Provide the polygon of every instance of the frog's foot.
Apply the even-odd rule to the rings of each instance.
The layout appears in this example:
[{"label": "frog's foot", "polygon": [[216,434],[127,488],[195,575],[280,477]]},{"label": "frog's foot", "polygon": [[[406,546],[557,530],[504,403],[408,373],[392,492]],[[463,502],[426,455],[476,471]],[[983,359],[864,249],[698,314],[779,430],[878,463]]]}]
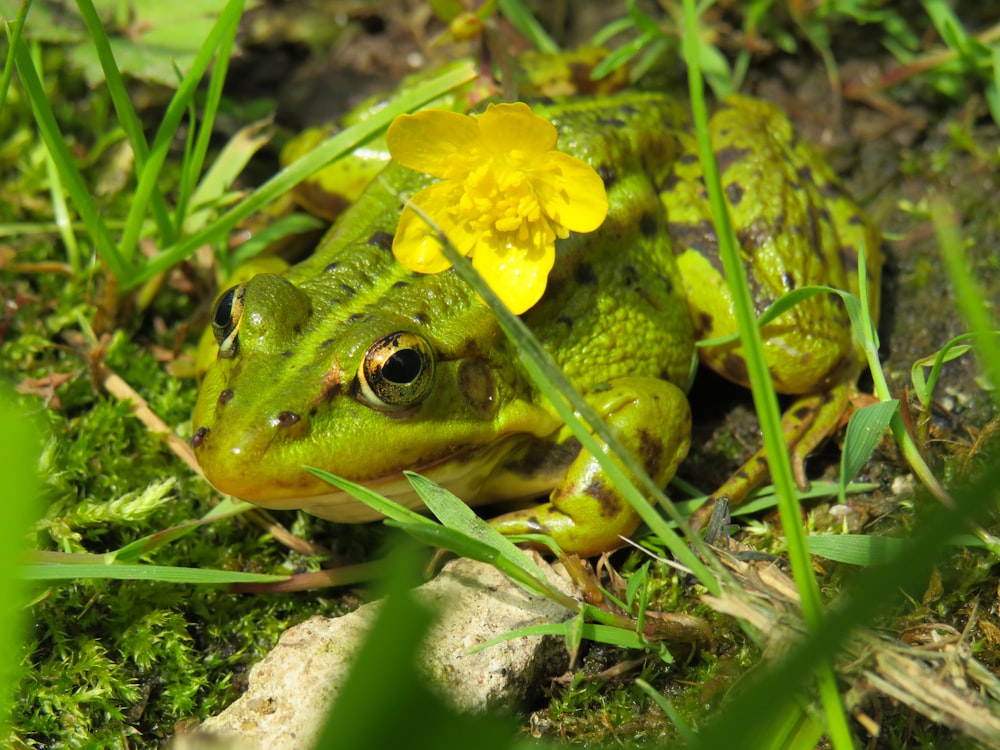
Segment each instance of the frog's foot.
[{"label": "frog's foot", "polygon": [[[640,519],[620,488],[613,485],[596,460],[587,451],[581,451],[571,465],[562,481],[551,493],[549,503],[499,516],[490,523],[501,532],[508,535],[539,533],[552,537],[565,552],[587,557],[622,546],[621,537],[634,533]],[[626,449],[639,459],[649,475],[659,486],[665,486],[689,450],[691,420],[689,407],[683,391],[666,381],[645,377],[624,377],[613,380],[607,388],[590,394],[588,400]]]},{"label": "frog's foot", "polygon": [[[804,463],[809,454],[813,451],[836,430],[849,406],[852,386],[844,384],[822,393],[798,397],[782,417],[782,430],[791,453],[792,465],[796,481],[801,489],[808,489],[808,480],[805,474]],[[728,499],[730,506],[738,505],[753,490],[765,482],[769,475],[766,450],[761,448],[724,482],[692,516],[690,522],[694,529],[702,528],[711,516],[716,500],[724,497]]]}]

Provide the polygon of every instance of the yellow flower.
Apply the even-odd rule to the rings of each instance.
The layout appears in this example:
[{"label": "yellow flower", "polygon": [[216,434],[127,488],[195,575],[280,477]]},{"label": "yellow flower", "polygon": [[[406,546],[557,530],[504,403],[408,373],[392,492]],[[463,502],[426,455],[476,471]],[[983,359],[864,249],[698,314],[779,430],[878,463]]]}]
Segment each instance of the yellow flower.
[{"label": "yellow flower", "polygon": [[[444,110],[428,110],[395,118],[387,133],[388,148],[394,160],[402,165],[441,179],[412,196],[411,202],[432,219],[462,254],[472,257],[473,265],[515,314],[525,312],[541,298],[555,258],[555,240],[576,232],[592,232],[600,226],[609,210],[606,192],[600,176],[586,163],[555,150],[557,133],[552,123],[533,114],[525,103],[491,105],[478,118]],[[408,206],[402,214],[392,248],[396,257],[406,268],[423,273],[438,273],[451,265],[442,252],[437,234]]]}]

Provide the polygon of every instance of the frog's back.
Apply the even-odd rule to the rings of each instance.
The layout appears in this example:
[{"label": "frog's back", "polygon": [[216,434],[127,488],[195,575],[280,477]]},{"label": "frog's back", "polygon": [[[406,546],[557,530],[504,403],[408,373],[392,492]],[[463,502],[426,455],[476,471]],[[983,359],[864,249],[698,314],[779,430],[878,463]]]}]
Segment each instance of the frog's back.
[{"label": "frog's back", "polygon": [[589,163],[604,179],[610,205],[605,223],[594,234],[574,235],[557,245],[557,259],[543,300],[524,317],[571,379],[583,390],[623,375],[655,376],[683,386],[689,378],[695,337],[679,276],[658,187],[672,169],[680,150],[677,134],[687,117],[672,99],[656,94],[628,94],[601,100],[574,100],[536,109],[540,115],[551,118],[559,133],[559,149]]}]

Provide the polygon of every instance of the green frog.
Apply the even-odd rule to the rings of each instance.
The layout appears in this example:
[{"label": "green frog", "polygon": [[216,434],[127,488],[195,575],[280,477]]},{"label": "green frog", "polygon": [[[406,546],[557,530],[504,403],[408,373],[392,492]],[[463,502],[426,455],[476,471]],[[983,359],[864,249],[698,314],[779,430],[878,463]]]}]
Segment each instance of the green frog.
[{"label": "green frog", "polygon": [[[193,447],[208,479],[221,491],[271,509],[298,508],[337,522],[366,522],[379,516],[302,468],[309,465],[366,485],[411,508],[420,506],[402,472],[416,470],[473,504],[544,498],[492,521],[504,534],[547,533],[566,551],[586,556],[617,547],[639,525],[637,514],[534,386],[489,309],[452,270],[428,276],[403,269],[390,251],[404,195],[412,195],[432,179],[391,163],[335,224],[312,257],[282,274],[260,274],[223,292],[214,306],[212,326],[219,350],[202,384],[193,419]],[[738,341],[699,349],[695,342],[736,332],[687,110],[666,95],[633,92],[538,105],[534,111],[557,125],[560,150],[591,164],[608,190],[609,214],[599,230],[558,240],[556,262],[543,299],[521,316],[570,379],[660,486],[665,486],[689,451],[691,416],[685,393],[697,360],[736,383],[748,383]],[[789,289],[821,284],[856,292],[860,246],[865,248],[872,310],[878,310],[879,234],[812,148],[795,137],[786,118],[773,105],[735,96],[722,102],[710,122],[714,146],[758,314]],[[861,362],[842,303],[833,294],[812,296],[761,329],[776,389],[799,397],[785,416],[789,443],[802,455],[833,429],[843,410]],[[758,455],[717,493],[739,497],[767,473]]]}]

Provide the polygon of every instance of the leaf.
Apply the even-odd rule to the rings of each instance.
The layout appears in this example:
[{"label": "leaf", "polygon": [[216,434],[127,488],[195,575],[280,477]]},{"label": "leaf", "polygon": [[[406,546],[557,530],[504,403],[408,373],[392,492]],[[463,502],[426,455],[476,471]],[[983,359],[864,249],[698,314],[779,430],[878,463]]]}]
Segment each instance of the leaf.
[{"label": "leaf", "polygon": [[[918,399],[925,408],[929,406],[943,364],[959,357],[971,349],[971,345],[958,343],[972,338],[974,334],[966,333],[953,338],[938,351],[933,354],[915,361],[911,368],[911,380]],[[924,371],[928,366],[931,372],[925,377]]]},{"label": "leaf", "polygon": [[[176,0],[166,3],[161,0],[132,0],[128,29],[116,29],[109,23],[109,42],[119,69],[127,75],[173,88],[178,85],[177,68],[186,73],[202,43],[208,35],[216,19],[226,5],[226,0]],[[89,40],[73,48],[67,58],[80,68],[91,86],[96,87],[104,82],[104,73],[93,45]]]},{"label": "leaf", "polygon": [[841,535],[809,536],[807,542],[810,553],[835,561],[854,565],[865,566],[880,565],[893,562],[906,544],[906,540],[891,537],[847,534]]},{"label": "leaf", "polygon": [[890,400],[873,404],[857,410],[851,416],[847,429],[842,453],[839,491],[841,503],[845,500],[847,484],[855,477],[871,456],[886,430],[899,405],[899,400]]},{"label": "leaf", "polygon": [[476,539],[494,550],[499,557],[528,576],[549,588],[544,574],[527,555],[507,538],[474,513],[468,505],[449,491],[426,478],[412,472],[405,472],[406,477],[424,503],[444,525]]},{"label": "leaf", "polygon": [[[454,523],[457,528],[443,526],[363,486],[314,468],[306,466],[309,471],[390,519],[392,523],[423,543],[452,551],[460,555],[493,565],[519,585],[534,593],[539,593],[569,606],[569,600],[548,584],[544,575],[522,551],[476,516],[465,503],[443,488],[416,474],[408,473],[406,478],[429,499],[428,507],[436,506],[450,523]],[[479,523],[486,529],[476,528]]]}]

